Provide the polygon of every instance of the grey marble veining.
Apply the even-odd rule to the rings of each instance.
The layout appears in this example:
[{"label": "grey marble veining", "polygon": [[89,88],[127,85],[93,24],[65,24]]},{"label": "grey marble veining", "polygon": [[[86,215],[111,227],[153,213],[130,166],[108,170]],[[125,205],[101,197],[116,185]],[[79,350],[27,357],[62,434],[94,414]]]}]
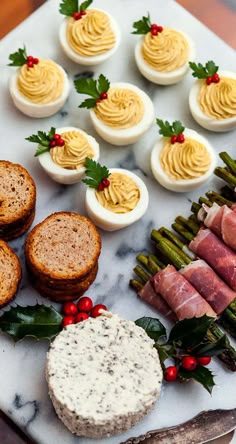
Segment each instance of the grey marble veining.
[{"label": "grey marble veining", "polygon": [[[140,0],[95,0],[94,5],[111,12],[120,24],[122,31],[122,43],[116,54],[101,66],[87,69],[76,65],[63,54],[58,44],[58,29],[61,19],[58,9],[59,1],[49,0],[43,7],[0,42],[1,62],[0,88],[1,92],[0,110],[1,114],[0,147],[1,158],[23,164],[36,180],[38,194],[36,215],[34,225],[54,211],[67,210],[86,214],[84,206],[85,185],[62,186],[55,183],[46,175],[33,155],[35,147],[23,139],[39,129],[47,130],[52,126],[78,126],[99,139],[101,150],[101,161],[110,166],[123,167],[135,171],[146,183],[150,193],[150,205],[145,217],[132,226],[114,233],[101,232],[103,244],[98,276],[88,293],[95,301],[104,303],[113,311],[131,320],[146,315],[157,315],[152,309],[140,301],[128,285],[137,252],[151,249],[149,234],[152,227],[169,226],[177,214],[188,215],[190,208],[190,203],[206,190],[219,187],[220,181],[216,178],[192,193],[176,194],[163,189],[152,178],[149,162],[150,153],[158,133],[155,124],[138,143],[129,147],[112,147],[96,136],[87,111],[78,109],[80,98],[73,89],[73,79],[83,75],[98,75],[102,72],[112,81],[125,81],[133,83],[144,89],[153,100],[157,117],[173,120],[180,119],[189,127],[197,130],[209,139],[217,151],[226,150],[232,153],[235,149],[235,133],[215,134],[202,129],[193,121],[188,108],[188,92],[193,80],[190,74],[178,85],[163,87],[151,84],[139,74],[134,62],[134,46],[138,37],[130,34],[133,21],[138,19],[149,10],[152,16],[161,24],[180,28],[191,35],[196,44],[198,61],[213,59],[225,69],[236,71],[235,52],[172,0],[148,0],[144,3]],[[16,344],[6,336],[0,335],[0,407],[39,444],[90,444],[95,441],[76,437],[69,433],[55,415],[47,393],[44,371],[48,343],[44,341],[38,342],[28,339]],[[56,60],[67,70],[72,87],[70,96],[62,111],[50,118],[40,120],[28,118],[14,108],[8,92],[8,80],[13,68],[6,67],[9,54],[25,43],[29,53]],[[139,435],[150,429],[176,424],[189,418],[204,409],[235,407],[235,393],[232,389],[236,382],[235,377],[215,362],[211,367],[216,376],[216,384],[212,397],[197,384],[171,385],[163,387],[162,396],[155,408],[140,424],[121,436],[98,441],[102,444],[117,444],[131,436]],[[30,285],[25,269],[23,248],[25,236],[10,243],[20,257],[23,268],[23,277],[18,295],[14,303],[34,305],[36,301],[47,303]]]}]

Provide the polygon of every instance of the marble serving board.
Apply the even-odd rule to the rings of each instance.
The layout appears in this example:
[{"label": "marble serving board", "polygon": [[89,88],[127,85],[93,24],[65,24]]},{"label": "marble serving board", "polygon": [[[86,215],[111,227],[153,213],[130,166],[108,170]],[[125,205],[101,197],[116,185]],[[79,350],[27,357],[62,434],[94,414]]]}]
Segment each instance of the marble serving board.
[{"label": "marble serving board", "polygon": [[[149,164],[150,152],[158,135],[158,130],[155,124],[137,144],[127,147],[115,147],[107,144],[96,135],[89,117],[89,111],[77,108],[81,100],[73,88],[73,80],[83,73],[99,75],[102,71],[111,81],[125,81],[133,83],[146,91],[153,100],[157,117],[172,121],[178,118],[188,127],[198,131],[209,139],[216,151],[226,150],[230,153],[235,153],[235,132],[216,134],[205,131],[193,121],[188,109],[188,93],[193,81],[190,73],[178,86],[160,87],[148,82],[139,74],[134,61],[134,47],[138,37],[131,34],[132,23],[148,11],[158,23],[179,28],[188,33],[196,44],[197,60],[204,62],[212,58],[225,69],[236,71],[235,52],[172,0],[116,0],[94,0],[94,6],[102,8],[113,14],[122,28],[122,41],[119,49],[112,59],[95,68],[78,66],[67,59],[60,49],[58,38],[58,31],[62,18],[58,12],[59,0],[49,0],[46,4],[1,41],[0,108],[1,117],[0,146],[1,158],[20,163],[25,166],[36,181],[37,189],[37,209],[34,224],[38,223],[51,213],[57,211],[75,211],[86,215],[84,203],[85,186],[81,184],[70,186],[62,186],[51,181],[41,168],[34,154],[35,147],[24,139],[39,129],[47,131],[50,127],[73,126],[80,127],[97,138],[100,143],[101,153],[100,161],[108,166],[128,168],[140,176],[147,185],[150,195],[149,209],[142,220],[123,230],[111,233],[101,231],[103,245],[97,278],[88,293],[95,301],[106,304],[110,310],[125,318],[134,320],[143,316],[157,316],[156,312],[142,302],[128,286],[137,253],[151,248],[149,236],[152,227],[169,226],[177,214],[189,215],[191,202],[210,188],[218,189],[222,182],[213,176],[208,184],[191,193],[176,194],[163,189],[152,177]],[[0,335],[0,408],[31,436],[38,444],[92,444],[94,440],[74,437],[57,418],[48,395],[44,372],[48,342],[42,341],[38,342],[28,339],[16,344],[6,336]],[[7,66],[8,55],[26,43],[28,52],[40,57],[51,58],[58,62],[67,70],[71,84],[71,94],[63,110],[51,118],[38,120],[26,117],[15,109],[9,95],[8,81],[13,69]],[[198,383],[163,385],[161,398],[152,412],[140,423],[122,436],[99,440],[100,444],[117,444],[132,436],[136,436],[151,429],[173,425],[188,419],[204,409],[227,408],[235,407],[235,391],[236,375],[225,370],[216,360],[210,367],[215,374],[216,386],[211,397]],[[30,285],[25,269],[23,249],[24,236],[10,243],[20,258],[23,268],[23,279],[15,303],[32,306],[37,302],[49,304]]]}]

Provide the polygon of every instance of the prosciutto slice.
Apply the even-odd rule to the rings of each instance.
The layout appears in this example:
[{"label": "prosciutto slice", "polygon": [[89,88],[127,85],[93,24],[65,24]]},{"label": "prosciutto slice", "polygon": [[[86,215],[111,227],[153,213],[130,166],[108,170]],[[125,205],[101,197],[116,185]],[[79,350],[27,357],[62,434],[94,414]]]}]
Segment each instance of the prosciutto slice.
[{"label": "prosciutto slice", "polygon": [[156,292],[161,294],[166,303],[172,308],[179,320],[182,320],[186,318],[200,317],[206,314],[211,317],[215,317],[216,314],[207,302],[185,278],[185,277],[178,272],[173,265],[168,265],[166,268],[156,273],[152,279],[154,286]]},{"label": "prosciutto slice", "polygon": [[164,300],[161,296],[160,294],[156,293],[154,288],[153,285],[152,280],[149,280],[144,286],[138,293],[141,299],[148,303],[150,305],[154,308],[161,314],[165,317],[173,321],[176,321],[176,317],[173,311],[170,307]]},{"label": "prosciutto slice", "polygon": [[207,228],[208,229],[200,229],[197,234],[195,238],[190,242],[189,246],[192,251],[198,256],[206,261],[227,283],[231,288],[236,291],[236,253],[234,252],[217,237],[211,230]]},{"label": "prosciutto slice", "polygon": [[231,289],[215,272],[205,261],[201,259],[197,259],[191,263],[180,270],[180,272],[193,286],[204,298],[209,304],[217,314],[222,313],[227,307],[236,297],[236,292]]},{"label": "prosciutto slice", "polygon": [[236,214],[235,209],[233,210],[226,205],[220,206],[218,204],[214,203],[212,207],[205,206],[204,208],[207,212],[207,214],[204,221],[204,225],[211,229],[218,236],[228,245],[231,249],[236,250]]}]

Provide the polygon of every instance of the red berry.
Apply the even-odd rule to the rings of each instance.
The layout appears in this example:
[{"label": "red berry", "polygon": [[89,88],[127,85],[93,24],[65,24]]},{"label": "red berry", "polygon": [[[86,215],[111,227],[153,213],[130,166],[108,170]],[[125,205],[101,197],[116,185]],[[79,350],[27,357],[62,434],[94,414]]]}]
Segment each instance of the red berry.
[{"label": "red berry", "polygon": [[154,23],[154,24],[151,25],[151,30],[156,29],[158,29],[158,25]]},{"label": "red berry", "polygon": [[61,138],[59,138],[56,142],[58,146],[60,146],[61,147],[65,145],[65,141]]},{"label": "red berry", "polygon": [[174,134],[171,138],[171,144],[173,144],[177,142],[177,136],[175,135]]},{"label": "red berry", "polygon": [[50,148],[54,148],[57,144],[56,140],[51,140],[49,144]]},{"label": "red berry", "polygon": [[85,296],[85,297],[80,298],[77,304],[77,307],[79,311],[86,312],[90,312],[93,306],[93,300],[92,302],[91,298]]},{"label": "red berry", "polygon": [[76,315],[78,312],[76,304],[72,302],[67,302],[63,304],[62,309],[63,313],[66,315]]},{"label": "red berry", "polygon": [[58,140],[61,139],[61,135],[56,133],[55,133],[53,137],[54,140]]},{"label": "red berry", "polygon": [[83,312],[78,313],[75,317],[75,323],[78,323],[83,321],[87,319],[89,318],[87,317],[89,317],[87,313]]},{"label": "red berry", "polygon": [[176,366],[170,366],[166,368],[164,372],[164,379],[169,382],[172,382],[176,380],[178,376],[178,370]]},{"label": "red berry", "polygon": [[77,20],[81,19],[81,13],[77,12],[76,11],[73,15],[73,17],[76,21]]},{"label": "red berry", "polygon": [[106,92],[102,92],[100,95],[100,99],[102,100],[107,99],[108,96]]},{"label": "red berry", "polygon": [[107,307],[105,305],[101,304],[96,304],[98,305],[95,305],[91,311],[91,317],[95,318],[101,315],[101,310],[107,310]]},{"label": "red berry", "polygon": [[219,75],[216,73],[214,73],[212,77],[212,82],[215,83],[219,83],[220,79]]},{"label": "red berry", "polygon": [[96,99],[96,102],[97,104],[101,102],[101,99]]},{"label": "red berry", "polygon": [[108,178],[104,178],[103,180],[102,178],[102,184],[104,188],[108,187],[110,184],[110,182]]},{"label": "red berry", "polygon": [[185,138],[183,134],[182,133],[178,135],[177,138],[177,142],[182,143],[184,142]]},{"label": "red berry", "polygon": [[158,32],[162,32],[163,31],[163,27],[162,26],[158,26],[157,29]]},{"label": "red berry", "polygon": [[206,79],[207,86],[208,84],[209,86],[212,82],[212,77],[210,76],[209,75]]},{"label": "red berry", "polygon": [[34,59],[34,57],[30,55],[28,56],[27,57],[27,61],[33,61]]},{"label": "red berry", "polygon": [[86,15],[86,11],[84,10],[80,12],[81,16]]},{"label": "red berry", "polygon": [[33,61],[28,61],[27,64],[28,67],[31,68],[32,68],[34,64]]},{"label": "red berry", "polygon": [[33,58],[33,62],[34,64],[38,64],[39,63],[39,59],[37,58]]},{"label": "red berry", "polygon": [[104,189],[104,187],[102,183],[99,183],[97,188],[99,192],[100,191],[103,191]]},{"label": "red berry", "polygon": [[197,365],[197,361],[195,357],[191,356],[185,356],[182,360],[181,364],[184,369],[189,371],[193,371],[196,367]]},{"label": "red berry", "polygon": [[203,366],[207,366],[211,361],[211,357],[203,356],[202,357],[198,357],[196,358],[198,363],[199,364]]},{"label": "red berry", "polygon": [[158,33],[157,29],[152,29],[151,32],[152,35],[155,36],[158,34]]},{"label": "red berry", "polygon": [[74,316],[70,315],[66,316],[64,316],[62,322],[62,326],[63,328],[67,326],[68,325],[74,324],[75,323],[75,319]]}]

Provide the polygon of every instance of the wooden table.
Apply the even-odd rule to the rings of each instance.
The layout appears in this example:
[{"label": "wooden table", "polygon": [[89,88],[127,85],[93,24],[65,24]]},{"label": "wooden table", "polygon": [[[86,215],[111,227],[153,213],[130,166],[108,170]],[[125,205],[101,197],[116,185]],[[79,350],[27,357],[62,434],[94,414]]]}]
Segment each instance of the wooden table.
[{"label": "wooden table", "polygon": [[[226,42],[231,46],[236,49],[236,0],[209,0],[207,3],[206,0],[175,0],[188,10],[203,23],[211,29]],[[0,39],[33,12],[36,8],[43,4],[46,0],[14,0],[14,13],[12,7],[12,2],[6,0],[2,0],[1,4],[0,27]],[[10,419],[0,412],[0,443],[3,444],[35,444],[21,432]],[[223,438],[210,442],[213,444],[228,444],[232,438],[232,433]]]}]

